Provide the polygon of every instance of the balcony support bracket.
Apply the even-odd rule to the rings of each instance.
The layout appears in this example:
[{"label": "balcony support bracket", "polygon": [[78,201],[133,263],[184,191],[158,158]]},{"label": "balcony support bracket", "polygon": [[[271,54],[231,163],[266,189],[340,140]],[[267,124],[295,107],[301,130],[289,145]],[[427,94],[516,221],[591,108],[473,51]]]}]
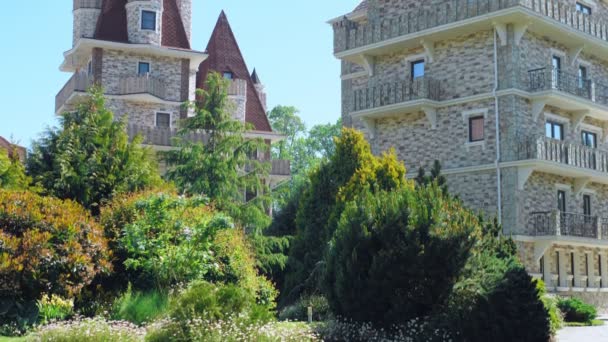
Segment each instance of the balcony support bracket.
[{"label": "balcony support bracket", "polygon": [[435,43],[433,42],[428,41],[424,40],[421,40],[420,42],[424,49],[429,63],[432,63],[434,59],[435,47]]},{"label": "balcony support bracket", "polygon": [[494,28],[500,39],[501,45],[502,46],[506,46],[507,44],[507,27],[505,23],[501,23],[493,22]]},{"label": "balcony support bracket", "polygon": [[362,121],[368,132],[371,140],[375,138],[377,133],[377,129],[376,120],[372,118],[362,118]]},{"label": "balcony support bracket", "polygon": [[591,179],[587,177],[583,178],[576,178],[574,181],[574,192],[576,196],[580,195],[581,193],[585,188],[591,181]]},{"label": "balcony support bracket", "polygon": [[520,190],[524,190],[525,185],[527,181],[531,175],[535,168],[527,166],[529,167],[519,167],[518,170],[518,189]]},{"label": "balcony support bracket", "polygon": [[425,114],[430,124],[431,124],[431,128],[434,129],[437,127],[437,112],[435,108],[430,108],[432,107],[424,106],[426,107],[422,107],[422,110]]},{"label": "balcony support bracket", "polygon": [[367,73],[370,78],[374,75],[375,57],[367,55],[361,55],[361,59],[362,65]]},{"label": "balcony support bracket", "polygon": [[537,121],[540,114],[544,109],[546,105],[546,100],[544,99],[534,99],[532,102],[532,112],[534,121]]},{"label": "balcony support bracket", "polygon": [[519,23],[514,25],[514,41],[515,45],[519,46],[521,40],[526,32],[529,25],[530,24],[524,23]]},{"label": "balcony support bracket", "polygon": [[580,125],[589,114],[589,112],[588,110],[585,110],[581,111],[577,111],[573,113],[573,126],[575,130],[579,128]]},{"label": "balcony support bracket", "polygon": [[534,244],[534,260],[535,262],[539,262],[540,260],[551,245],[551,241],[536,241]]},{"label": "balcony support bracket", "polygon": [[569,49],[568,54],[569,60],[571,64],[571,66],[574,66],[578,58],[578,57],[583,50],[584,49],[584,45],[580,45],[582,46],[577,46]]}]

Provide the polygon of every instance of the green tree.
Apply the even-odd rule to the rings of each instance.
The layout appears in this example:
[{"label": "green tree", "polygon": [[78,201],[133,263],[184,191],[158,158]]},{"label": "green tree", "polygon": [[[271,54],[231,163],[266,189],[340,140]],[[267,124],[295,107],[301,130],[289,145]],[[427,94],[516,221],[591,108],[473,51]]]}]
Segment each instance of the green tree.
[{"label": "green tree", "polygon": [[92,89],[87,100],[82,103],[75,112],[64,113],[60,119],[60,128],[48,129],[38,141],[34,142],[32,152],[28,159],[27,170],[36,184],[43,188],[43,193],[65,199],[72,199],[89,209],[96,215],[100,212],[98,207],[119,193],[136,191],[157,184],[161,181],[158,171],[158,166],[151,156],[151,152],[141,147],[141,137],[136,137],[131,143],[126,132],[126,120],[115,121],[113,113],[106,108],[102,89]]},{"label": "green tree", "polygon": [[[251,125],[232,118],[227,94],[228,82],[217,73],[211,73],[206,82],[205,90],[199,89],[198,94],[201,100],[193,104],[195,115],[182,121],[179,136],[176,140],[178,148],[162,154],[169,168],[167,178],[175,183],[181,192],[188,195],[206,195],[221,209],[226,210],[242,223],[262,225],[267,221],[264,208],[269,204],[265,194],[269,191],[262,180],[268,175],[269,163],[262,163],[249,157],[258,151],[268,148],[261,139],[247,139],[245,133],[252,129]],[[190,141],[186,135],[193,132],[203,133],[206,137],[204,141]],[[244,204],[244,192],[260,195],[254,200]]]},{"label": "green tree", "polygon": [[[319,277],[322,273],[322,260],[328,244],[332,237],[345,202],[357,197],[363,188],[373,191],[390,190],[406,184],[405,177],[405,167],[397,162],[393,151],[378,158],[374,156],[362,133],[349,129],[343,129],[340,138],[336,138],[336,149],[333,155],[310,175],[310,184],[304,187],[295,217],[296,237],[291,247],[283,295],[285,301],[289,302],[297,298],[304,291],[314,291],[318,286]],[[363,170],[357,175],[356,170]]]},{"label": "green tree", "polygon": [[303,121],[298,115],[299,111],[295,107],[289,106],[283,106],[279,105],[274,108],[267,114],[272,127],[273,131],[278,132],[286,136],[285,139],[277,143],[273,147],[273,158],[278,159],[293,159],[293,153],[294,145],[299,141],[297,140],[306,133],[306,126]]},{"label": "green tree", "polygon": [[24,166],[15,154],[9,155],[8,151],[0,149],[0,188],[12,190],[22,190],[26,189],[31,181],[26,175]]}]

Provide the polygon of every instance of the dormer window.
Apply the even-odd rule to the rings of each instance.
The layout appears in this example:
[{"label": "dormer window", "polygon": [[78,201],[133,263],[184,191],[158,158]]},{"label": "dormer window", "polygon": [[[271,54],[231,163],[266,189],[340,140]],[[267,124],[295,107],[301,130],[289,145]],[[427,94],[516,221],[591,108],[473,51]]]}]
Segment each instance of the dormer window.
[{"label": "dormer window", "polygon": [[146,75],[150,73],[150,63],[148,62],[139,62],[138,65],[138,75],[142,76]]},{"label": "dormer window", "polygon": [[223,75],[224,78],[228,80],[233,80],[233,73],[231,72],[224,72]]},{"label": "dormer window", "polygon": [[141,15],[141,29],[143,30],[147,30],[156,31],[156,12],[147,10],[142,10]]}]

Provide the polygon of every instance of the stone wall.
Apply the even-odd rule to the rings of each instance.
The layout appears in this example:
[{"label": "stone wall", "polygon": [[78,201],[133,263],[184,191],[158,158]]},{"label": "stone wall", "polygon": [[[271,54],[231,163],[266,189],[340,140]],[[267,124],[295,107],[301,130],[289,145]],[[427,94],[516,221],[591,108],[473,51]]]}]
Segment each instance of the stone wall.
[{"label": "stone wall", "polygon": [[156,112],[170,113],[172,120],[172,127],[177,127],[177,122],[180,117],[180,106],[156,103],[148,103],[128,101],[116,98],[109,98],[106,102],[107,107],[115,114],[115,118],[119,119],[124,116],[128,116],[128,123],[144,126],[152,127],[156,127]]},{"label": "stone wall", "polygon": [[[151,71],[150,76],[162,80],[166,87],[166,92],[167,100],[172,101],[181,101],[181,90],[182,64],[181,59],[165,57],[150,56],[142,55],[115,50],[104,50],[103,59],[103,71],[102,75],[103,83],[106,93],[111,94],[119,94],[119,89],[120,79],[127,77],[136,77],[138,74],[138,62],[151,62]],[[190,74],[190,85],[194,82],[194,74]],[[194,88],[191,88],[192,93]]]},{"label": "stone wall", "polygon": [[88,38],[92,38],[95,32],[98,19],[102,9],[92,8],[80,8],[73,11],[73,46],[75,46],[79,39],[84,37]]},{"label": "stone wall", "polygon": [[[139,44],[144,44],[161,45],[162,20],[163,0],[148,0],[144,1],[130,0],[126,6],[127,12],[128,39],[130,43]],[[156,30],[141,30],[141,10],[148,10],[156,12]]]},{"label": "stone wall", "polygon": [[454,174],[450,174],[446,175],[448,190],[450,194],[458,197],[466,207],[471,209],[489,219],[495,218],[497,214],[497,193],[496,170],[472,172]]}]

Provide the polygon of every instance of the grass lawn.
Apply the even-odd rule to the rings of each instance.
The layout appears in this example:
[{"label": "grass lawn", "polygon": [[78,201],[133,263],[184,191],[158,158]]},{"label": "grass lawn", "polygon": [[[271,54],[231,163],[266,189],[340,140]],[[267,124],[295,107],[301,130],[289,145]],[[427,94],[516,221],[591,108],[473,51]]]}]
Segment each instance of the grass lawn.
[{"label": "grass lawn", "polygon": [[8,337],[0,336],[0,342],[16,342],[25,341],[25,338],[23,337]]},{"label": "grass lawn", "polygon": [[[595,326],[600,326],[604,325],[605,322],[602,320],[593,320],[590,322],[581,323],[579,322],[565,322],[565,326],[576,327]],[[0,340],[0,342],[2,342],[2,340]]]}]

